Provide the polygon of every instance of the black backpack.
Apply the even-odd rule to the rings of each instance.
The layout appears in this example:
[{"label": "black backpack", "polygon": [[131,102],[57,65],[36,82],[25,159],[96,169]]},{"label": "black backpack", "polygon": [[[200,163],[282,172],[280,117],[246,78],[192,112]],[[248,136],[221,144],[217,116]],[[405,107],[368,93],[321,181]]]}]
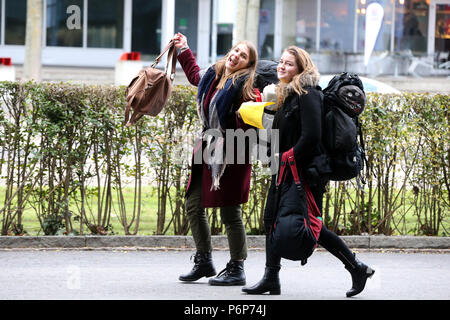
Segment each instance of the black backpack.
[{"label": "black backpack", "polygon": [[349,180],[356,177],[358,185],[361,178],[360,173],[364,167],[364,161],[367,161],[365,155],[365,149],[362,132],[362,126],[359,116],[363,111],[365,106],[366,98],[362,82],[357,74],[345,72],[333,77],[323,91],[324,99],[324,111],[322,133],[323,154],[313,159],[312,163],[308,171],[308,177],[312,182],[312,184],[326,180],[339,181]]},{"label": "black backpack", "polygon": [[277,75],[277,62],[269,60],[259,60],[257,64],[255,72],[255,76],[254,87],[258,89],[261,93],[265,87],[271,84],[275,84],[279,82]]}]

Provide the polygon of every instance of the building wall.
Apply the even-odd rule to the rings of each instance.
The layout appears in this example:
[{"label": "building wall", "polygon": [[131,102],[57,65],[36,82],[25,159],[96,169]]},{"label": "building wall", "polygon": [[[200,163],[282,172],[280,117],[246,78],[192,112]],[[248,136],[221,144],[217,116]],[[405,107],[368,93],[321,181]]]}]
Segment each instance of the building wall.
[{"label": "building wall", "polygon": [[[262,59],[277,59],[288,45],[295,44],[311,52],[322,73],[333,73],[345,70],[368,74],[406,74],[413,61],[420,60],[430,70],[436,69],[447,62],[450,38],[450,0],[259,0],[259,22],[238,18],[237,12],[244,0],[44,0],[44,17],[42,63],[46,65],[113,67],[123,52],[136,51],[141,52],[143,60],[150,63],[167,43],[175,32],[181,32],[187,35],[190,46],[202,67],[209,65],[226,52],[237,39],[236,29],[258,25],[257,45]],[[26,9],[26,0],[0,0],[0,57],[12,57],[14,64],[23,64],[24,52]],[[368,66],[364,65],[366,7],[372,2],[379,2],[384,8],[383,23]],[[255,6],[258,1],[247,1]]]}]

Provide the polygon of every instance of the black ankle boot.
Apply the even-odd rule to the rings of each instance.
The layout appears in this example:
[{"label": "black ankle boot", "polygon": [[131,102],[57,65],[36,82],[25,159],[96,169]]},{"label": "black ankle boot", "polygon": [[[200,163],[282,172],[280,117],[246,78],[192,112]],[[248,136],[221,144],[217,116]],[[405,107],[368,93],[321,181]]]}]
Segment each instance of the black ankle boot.
[{"label": "black ankle boot", "polygon": [[354,260],[347,263],[344,267],[350,272],[352,279],[352,288],[346,292],[346,297],[351,297],[356,295],[360,293],[364,290],[366,282],[368,278],[372,277],[375,271],[363,263],[358,260],[359,259],[354,258]]},{"label": "black ankle boot", "polygon": [[226,266],[226,268],[219,273],[216,277],[209,280],[210,285],[224,286],[241,285],[245,285],[246,281],[244,270],[244,261],[231,260]]},{"label": "black ankle boot", "polygon": [[204,253],[197,252],[194,256],[194,266],[191,271],[187,274],[178,276],[180,281],[195,281],[203,277],[210,277],[215,275],[216,273],[214,266],[212,262],[212,257],[210,252]]},{"label": "black ankle boot", "polygon": [[279,273],[280,267],[266,267],[264,275],[262,279],[258,283],[251,287],[245,287],[241,289],[248,294],[263,294],[267,292],[271,295],[280,295],[280,286]]}]

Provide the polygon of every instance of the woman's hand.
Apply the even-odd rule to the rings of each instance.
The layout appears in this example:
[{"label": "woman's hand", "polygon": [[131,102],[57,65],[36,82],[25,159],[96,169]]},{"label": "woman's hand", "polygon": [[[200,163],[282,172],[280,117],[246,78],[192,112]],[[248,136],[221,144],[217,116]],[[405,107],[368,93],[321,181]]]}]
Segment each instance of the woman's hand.
[{"label": "woman's hand", "polygon": [[187,39],[183,34],[179,33],[176,33],[173,38],[175,46],[177,49],[181,49],[181,51],[185,51],[184,50],[189,48],[187,43]]}]

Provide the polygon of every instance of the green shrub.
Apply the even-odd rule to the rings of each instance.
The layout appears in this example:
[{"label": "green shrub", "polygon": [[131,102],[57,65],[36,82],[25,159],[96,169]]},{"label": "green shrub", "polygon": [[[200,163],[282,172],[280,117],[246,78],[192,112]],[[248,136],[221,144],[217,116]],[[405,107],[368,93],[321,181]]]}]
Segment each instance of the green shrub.
[{"label": "green shrub", "polygon": [[[195,106],[196,87],[176,86],[167,105],[158,117],[145,117],[134,127],[124,127],[125,87],[40,83],[0,82],[0,161],[2,204],[0,211],[2,235],[13,234],[19,235],[36,228],[45,235],[62,234],[188,234],[189,230],[184,208],[184,195],[190,171],[190,164],[193,141],[201,129]],[[445,95],[408,94],[396,95],[370,94],[363,118],[368,164],[363,192],[351,181],[330,184],[324,199],[324,219],[327,226],[340,234],[358,234],[362,233],[448,235],[449,195],[449,97]],[[243,218],[249,234],[263,234],[263,214],[270,177],[264,174],[260,163],[253,166],[250,200],[243,207]],[[213,235],[224,231],[216,210],[210,208],[207,212]],[[31,220],[37,221],[38,227],[34,226]]]}]

